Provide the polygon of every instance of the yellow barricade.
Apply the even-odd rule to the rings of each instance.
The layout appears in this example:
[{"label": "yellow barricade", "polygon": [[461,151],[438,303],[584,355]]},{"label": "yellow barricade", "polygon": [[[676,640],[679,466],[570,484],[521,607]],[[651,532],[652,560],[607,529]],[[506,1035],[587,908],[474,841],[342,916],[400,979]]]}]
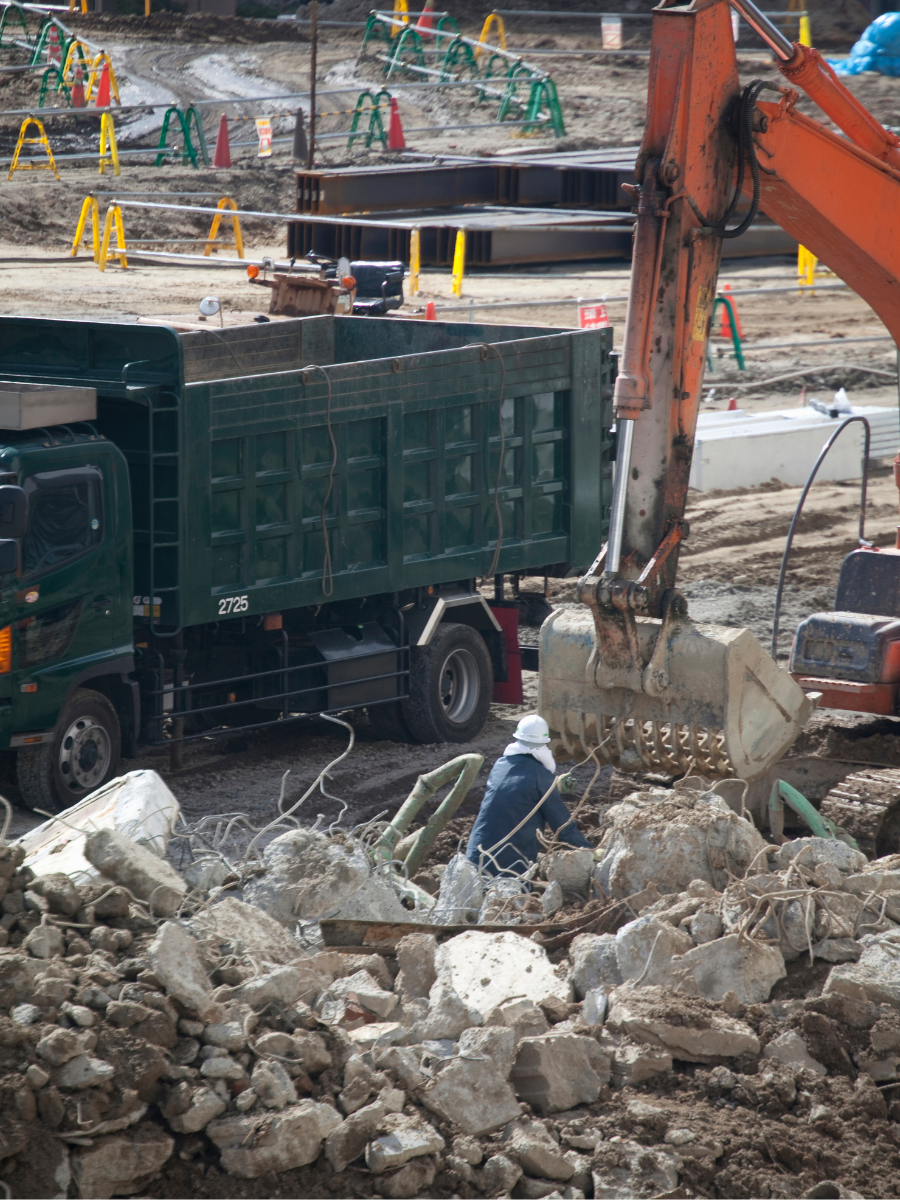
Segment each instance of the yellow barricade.
[{"label": "yellow barricade", "polygon": [[218,211],[213,218],[203,256],[209,256],[216,247],[214,243],[220,227],[223,216],[227,215],[225,210],[231,209],[231,218],[234,236],[234,244],[239,259],[244,259],[244,249],[236,202],[228,197],[223,197],[217,205]]},{"label": "yellow barricade", "polygon": [[[80,10],[82,14],[87,14],[88,10],[88,0],[80,0]],[[68,8],[69,12],[74,11],[78,6],[78,0],[69,0],[69,4]]]},{"label": "yellow barricade", "polygon": [[69,82],[68,76],[70,67],[77,66],[76,56],[81,63],[91,64],[91,48],[85,43],[76,38],[69,45],[60,78],[64,84]]},{"label": "yellow barricade", "polygon": [[[42,122],[31,115],[25,119],[21,126],[8,176],[9,181],[17,170],[52,170],[57,180],[60,179],[49,143]],[[42,145],[46,152],[48,161],[44,163],[29,161],[23,164],[18,163],[22,148],[27,145]],[[26,131],[32,123],[39,132],[39,137],[25,137]]]},{"label": "yellow barricade", "polygon": [[99,173],[104,174],[107,166],[112,165],[115,176],[120,176],[120,167],[113,121],[110,113],[104,112],[101,118],[99,144]]},{"label": "yellow barricade", "polygon": [[83,202],[76,229],[70,257],[76,257],[79,249],[84,245],[87,220],[90,215],[92,230],[93,257],[95,262],[99,261],[100,242],[99,223],[99,206],[96,197],[88,195]]},{"label": "yellow barricade", "polygon": [[[505,51],[507,47],[504,22],[501,16],[492,11],[485,20],[477,42],[487,44],[491,31],[492,26],[496,25],[499,47]],[[474,55],[476,59],[486,51],[484,44],[475,48]]]},{"label": "yellow barricade", "polygon": [[410,240],[409,293],[414,296],[418,294],[419,288],[420,260],[421,256],[420,245],[420,230],[416,228],[411,231]]},{"label": "yellow barricade", "polygon": [[[124,231],[121,211],[118,205],[112,204],[107,212],[97,262],[100,272],[104,271],[109,258],[118,258],[120,267],[127,268],[126,248]],[[113,225],[116,232],[116,246],[111,250],[109,246]]]},{"label": "yellow barricade", "polygon": [[[408,6],[407,0],[394,0],[394,4],[393,15],[394,19],[401,22],[405,25],[409,25]],[[394,24],[391,28],[391,37],[393,38],[399,35],[402,31],[403,26]]]},{"label": "yellow barricade", "polygon": [[452,294],[461,298],[464,272],[465,258],[466,235],[465,230],[457,230],[452,270]]},{"label": "yellow barricade", "polygon": [[89,105],[94,85],[98,81],[104,65],[109,65],[109,78],[111,98],[114,98],[116,103],[121,105],[114,69],[108,54],[101,51],[93,61],[87,85],[85,89],[85,103]]}]

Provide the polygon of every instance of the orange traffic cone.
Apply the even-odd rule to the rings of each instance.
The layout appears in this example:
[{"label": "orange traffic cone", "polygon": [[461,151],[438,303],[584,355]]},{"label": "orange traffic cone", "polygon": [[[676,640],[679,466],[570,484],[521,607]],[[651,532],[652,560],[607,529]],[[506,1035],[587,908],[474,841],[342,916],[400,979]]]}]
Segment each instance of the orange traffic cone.
[{"label": "orange traffic cone", "polygon": [[[730,285],[726,283],[723,287],[723,293],[727,295],[730,301],[735,323],[737,335],[743,339],[743,332],[740,319],[735,301],[730,297],[731,289]],[[723,304],[721,307],[721,317],[720,336],[724,338],[731,338],[731,331],[727,307]]]},{"label": "orange traffic cone", "polygon": [[231,168],[231,163],[229,138],[228,131],[228,120],[226,114],[221,114],[213,161],[213,168]]},{"label": "orange traffic cone", "polygon": [[731,397],[728,403],[728,407],[727,411],[737,411],[738,407],[737,398],[735,397]]},{"label": "orange traffic cone", "polygon": [[74,81],[71,91],[71,107],[76,108],[85,108],[85,97],[83,77],[83,71],[81,66],[76,66]]},{"label": "orange traffic cone", "polygon": [[420,36],[429,36],[433,26],[433,22],[434,0],[426,0],[418,21],[416,25],[416,29]]},{"label": "orange traffic cone", "polygon": [[436,307],[433,301],[429,301],[426,303],[425,320],[437,321]]},{"label": "orange traffic cone", "polygon": [[110,88],[109,67],[109,63],[104,63],[98,85],[95,106],[96,108],[110,107]]},{"label": "orange traffic cone", "polygon": [[390,103],[390,116],[388,138],[388,151],[401,151],[406,149],[406,145],[399,112],[396,98],[392,97]]},{"label": "orange traffic cone", "polygon": [[48,37],[47,54],[47,62],[59,64],[61,60],[61,55],[57,25],[51,25]]}]

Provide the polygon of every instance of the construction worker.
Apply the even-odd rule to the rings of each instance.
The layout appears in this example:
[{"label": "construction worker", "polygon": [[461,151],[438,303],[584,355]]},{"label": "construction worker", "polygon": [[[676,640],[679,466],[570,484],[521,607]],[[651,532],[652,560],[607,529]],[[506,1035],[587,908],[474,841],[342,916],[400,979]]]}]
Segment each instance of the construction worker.
[{"label": "construction worker", "polygon": [[489,776],[484,797],[467,846],[466,858],[490,874],[498,874],[501,870],[524,873],[539,854],[538,832],[546,827],[558,834],[559,840],[575,847],[590,846],[574,822],[560,795],[560,791],[568,793],[574,789],[574,780],[567,774],[554,781],[556,764],[549,749],[549,728],[543,717],[533,714],[520,719],[513,740],[495,763]]}]

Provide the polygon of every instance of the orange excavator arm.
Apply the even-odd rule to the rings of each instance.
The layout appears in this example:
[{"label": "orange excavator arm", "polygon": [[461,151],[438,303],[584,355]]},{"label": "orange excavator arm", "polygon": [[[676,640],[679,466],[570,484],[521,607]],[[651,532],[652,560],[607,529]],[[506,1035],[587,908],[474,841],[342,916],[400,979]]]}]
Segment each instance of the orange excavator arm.
[{"label": "orange excavator arm", "polygon": [[[675,586],[679,545],[688,532],[684,518],[695,431],[723,240],[739,236],[760,209],[804,244],[872,306],[895,337],[900,337],[900,240],[892,218],[900,207],[900,139],[882,127],[843,85],[815,50],[788,42],[750,0],[729,1],[771,47],[784,80],[804,89],[845,136],[795,111],[794,88],[759,80],[740,88],[728,0],[696,0],[684,6],[662,3],[653,12],[647,123],[636,166],[636,223],[631,286],[614,401],[617,432],[616,469],[608,541],[577,589],[585,608],[549,618],[542,631],[539,705],[553,734],[554,752],[561,758],[594,753],[602,759],[676,773],[684,770],[759,779],[792,743],[814,704],[745,629],[694,625]],[[741,191],[751,198],[750,212],[737,225],[733,216]]]}]

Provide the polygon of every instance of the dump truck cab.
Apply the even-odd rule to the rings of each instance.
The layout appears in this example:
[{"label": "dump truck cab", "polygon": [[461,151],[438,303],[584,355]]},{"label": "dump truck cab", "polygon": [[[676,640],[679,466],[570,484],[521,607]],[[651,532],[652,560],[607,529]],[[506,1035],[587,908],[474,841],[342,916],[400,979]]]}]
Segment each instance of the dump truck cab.
[{"label": "dump truck cab", "polygon": [[[133,738],[132,686],[127,677],[134,667],[132,603],[131,506],[127,466],[121,452],[89,423],[2,434],[0,484],[20,486],[27,500],[27,524],[19,542],[19,569],[2,576],[0,607],[0,746],[19,750],[19,770],[32,773],[50,769],[46,746],[59,741],[53,765],[57,793],[68,787],[76,800],[99,783],[119,756],[122,728]],[[66,713],[66,728],[59,726],[60,713]]]}]

